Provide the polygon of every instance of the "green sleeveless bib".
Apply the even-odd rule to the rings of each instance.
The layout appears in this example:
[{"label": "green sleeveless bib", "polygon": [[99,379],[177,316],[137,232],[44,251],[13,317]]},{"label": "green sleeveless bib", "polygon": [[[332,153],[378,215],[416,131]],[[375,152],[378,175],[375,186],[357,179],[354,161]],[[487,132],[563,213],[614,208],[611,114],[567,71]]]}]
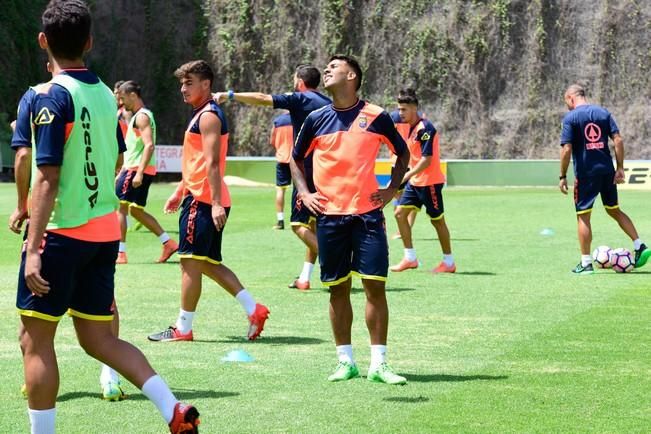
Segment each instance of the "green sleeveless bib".
[{"label": "green sleeveless bib", "polygon": [[[140,165],[140,163],[144,149],[144,142],[141,136],[136,135],[135,130],[135,122],[138,114],[143,113],[149,117],[152,131],[152,140],[155,145],[156,141],[156,125],[153,114],[151,111],[143,107],[133,115],[129,123],[125,139],[127,150],[124,154],[124,162],[123,166],[127,168],[136,167]],[[156,167],[155,151],[148,162],[148,166]]]}]

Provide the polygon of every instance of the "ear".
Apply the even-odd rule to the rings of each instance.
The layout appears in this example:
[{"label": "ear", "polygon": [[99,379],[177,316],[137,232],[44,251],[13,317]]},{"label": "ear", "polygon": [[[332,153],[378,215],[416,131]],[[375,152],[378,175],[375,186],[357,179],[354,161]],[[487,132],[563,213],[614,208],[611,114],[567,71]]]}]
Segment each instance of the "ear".
[{"label": "ear", "polygon": [[39,32],[38,37],[38,43],[40,48],[45,50],[48,48],[48,44],[46,35],[42,32]]},{"label": "ear", "polygon": [[347,75],[347,79],[350,81],[354,81],[357,77],[357,76],[355,72],[351,70],[352,71],[349,71]]},{"label": "ear", "polygon": [[93,45],[93,37],[91,36],[89,36],[84,48],[84,53],[87,53],[92,49]]}]

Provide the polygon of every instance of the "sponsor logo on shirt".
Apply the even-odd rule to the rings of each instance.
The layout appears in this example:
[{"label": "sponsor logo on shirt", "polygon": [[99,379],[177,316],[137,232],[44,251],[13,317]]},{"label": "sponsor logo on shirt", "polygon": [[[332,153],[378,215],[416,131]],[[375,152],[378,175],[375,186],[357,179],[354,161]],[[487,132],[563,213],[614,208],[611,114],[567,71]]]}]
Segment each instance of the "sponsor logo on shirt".
[{"label": "sponsor logo on shirt", "polygon": [[605,147],[605,143],[601,139],[602,135],[601,128],[597,124],[593,123],[588,123],[584,130],[584,134],[587,141],[586,146],[586,150],[602,149]]},{"label": "sponsor logo on shirt", "polygon": [[50,124],[53,122],[54,118],[53,114],[51,113],[47,107],[43,107],[39,112],[36,117],[34,121],[35,126],[36,125],[45,125]]}]

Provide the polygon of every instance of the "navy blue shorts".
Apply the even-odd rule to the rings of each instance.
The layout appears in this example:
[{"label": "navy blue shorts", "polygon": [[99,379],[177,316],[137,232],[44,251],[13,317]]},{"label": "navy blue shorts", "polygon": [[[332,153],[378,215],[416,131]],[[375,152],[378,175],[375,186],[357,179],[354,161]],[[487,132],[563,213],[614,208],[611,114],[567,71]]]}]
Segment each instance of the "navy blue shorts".
[{"label": "navy blue shorts", "polygon": [[317,220],[317,235],[321,273],[321,280],[325,286],[332,286],[344,282],[354,273],[358,275],[363,279],[369,279],[385,281],[387,276],[389,255],[384,215],[380,208],[361,215],[318,215]]},{"label": "navy blue shorts", "polygon": [[297,199],[297,195],[298,193],[296,188],[293,188],[292,194],[291,207],[291,213],[290,222],[292,226],[300,226],[309,227],[312,222],[316,221],[316,217],[307,207],[303,206],[302,202]]},{"label": "navy blue shorts", "polygon": [[145,207],[147,202],[148,192],[154,176],[153,175],[143,174],[142,184],[137,188],[133,187],[132,182],[136,174],[135,170],[122,169],[118,177],[116,184],[116,194],[120,201],[124,203],[135,204],[140,207]]},{"label": "navy blue shorts", "polygon": [[44,239],[44,245],[41,257],[42,264],[41,275],[50,285],[50,292],[42,297],[35,297],[27,286],[24,276],[25,256],[23,251],[19,273],[16,305],[21,315],[57,322],[67,311],[70,315],[90,320],[109,321],[113,318],[114,284],[115,264],[117,256],[119,241],[105,242],[92,242],[79,240],[58,234],[47,232]]},{"label": "navy blue shorts", "polygon": [[590,212],[598,195],[601,195],[602,203],[606,209],[613,209],[618,207],[618,198],[617,187],[614,181],[614,174],[602,175],[578,178],[575,179],[574,188],[575,209],[578,215]]},{"label": "navy blue shorts", "polygon": [[[221,246],[224,228],[218,232],[212,220],[212,207],[205,203],[196,201],[192,195],[188,195],[183,201],[179,221],[179,234],[180,240],[177,254],[181,258],[189,258],[206,261],[213,264],[220,264],[222,260]],[[230,207],[225,208],[227,217],[229,215]]]},{"label": "navy blue shorts", "polygon": [[276,163],[276,187],[286,187],[290,185],[292,181],[291,173],[289,163]]},{"label": "navy blue shorts", "polygon": [[408,183],[400,198],[398,206],[404,208],[411,208],[419,210],[424,204],[428,216],[433,220],[438,220],[442,218],[444,214],[444,207],[442,195],[443,184],[437,184],[421,187],[412,185]]}]

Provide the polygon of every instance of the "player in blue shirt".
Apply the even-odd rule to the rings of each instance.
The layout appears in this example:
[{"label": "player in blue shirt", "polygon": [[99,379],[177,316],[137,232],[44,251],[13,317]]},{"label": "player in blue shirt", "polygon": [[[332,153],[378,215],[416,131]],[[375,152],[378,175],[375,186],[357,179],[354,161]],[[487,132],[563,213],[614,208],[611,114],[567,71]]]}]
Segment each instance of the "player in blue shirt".
[{"label": "player in blue shirt", "polygon": [[[231,90],[216,94],[215,99],[221,103],[228,99],[251,105],[268,106],[278,109],[288,109],[291,119],[295,140],[307,116],[313,111],[331,103],[331,99],[316,90],[321,80],[321,73],[316,67],[304,64],[297,67],[294,76],[294,92],[273,95],[253,92],[236,93]],[[317,240],[315,232],[316,216],[298,200],[296,187],[292,194],[292,209],[291,222],[292,230],[306,245],[307,249],[302,271],[298,278],[291,283],[288,287],[304,290],[310,289],[310,279],[318,253]],[[305,160],[306,179],[311,192],[316,192],[312,178],[312,157]]]},{"label": "player in blue shirt", "polygon": [[[563,119],[560,143],[562,147],[560,152],[561,164],[559,187],[562,194],[567,194],[568,190],[566,175],[571,157],[573,163],[575,176],[574,197],[578,226],[578,234],[581,253],[581,261],[572,272],[579,274],[593,274],[591,251],[592,232],[590,218],[595,199],[600,195],[606,211],[619,225],[626,234],[633,240],[635,253],[635,268],[645,265],[651,255],[650,251],[639,237],[632,220],[619,208],[616,184],[625,183],[624,160],[624,143],[614,118],[605,108],[587,102],[584,88],[576,83],[568,87],[564,95],[565,104],[570,111]],[[617,167],[613,169],[613,164],[608,142],[609,137],[613,140]]]},{"label": "player in blue shirt", "polygon": [[42,17],[43,30],[38,36],[39,46],[47,52],[53,76],[51,81],[36,88],[30,112],[31,125],[33,129],[33,158],[34,164],[29,228],[21,262],[16,302],[22,327],[20,338],[32,433],[51,434],[55,432],[56,402],[59,380],[54,341],[59,319],[67,312],[72,316],[79,343],[89,355],[114,367],[139,388],[157,406],[173,433],[179,433],[182,425],[196,426],[198,413],[194,407],[180,404],[163,380],[154,371],[143,354],[132,345],[115,337],[111,327],[115,264],[119,232],[115,211],[117,202],[112,186],[119,152],[118,140],[110,134],[112,129],[117,131],[116,106],[110,91],[94,74],[84,67],[83,55],[92,47],[90,11],[82,0],[53,1],[47,5]]}]

